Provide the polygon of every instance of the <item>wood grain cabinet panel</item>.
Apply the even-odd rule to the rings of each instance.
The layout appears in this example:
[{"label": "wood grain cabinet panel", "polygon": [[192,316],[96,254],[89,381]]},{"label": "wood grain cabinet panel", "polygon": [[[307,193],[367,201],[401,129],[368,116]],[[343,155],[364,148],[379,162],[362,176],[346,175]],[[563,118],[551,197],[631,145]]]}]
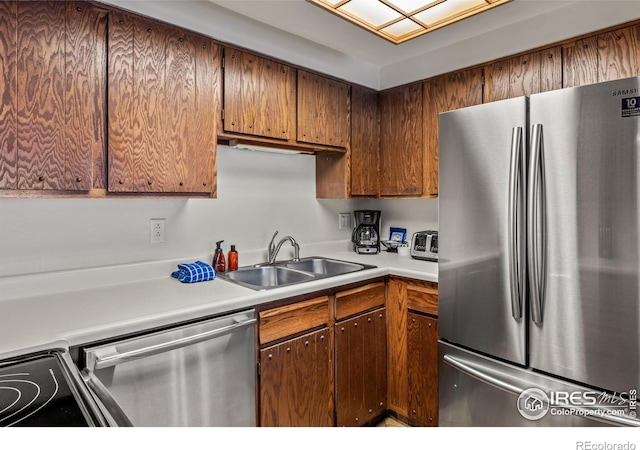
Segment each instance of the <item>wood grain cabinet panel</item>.
[{"label": "wood grain cabinet panel", "polygon": [[357,426],[366,424],[382,414],[387,409],[387,356],[386,333],[386,316],[384,307],[374,311],[359,315],[351,319],[336,322],[335,327],[336,389],[336,414],[338,426]]},{"label": "wood grain cabinet panel", "polygon": [[339,292],[335,294],[335,316],[337,321],[359,313],[385,305],[385,283],[380,281],[344,291]]},{"label": "wood grain cabinet panel", "polygon": [[351,144],[350,148],[351,162],[351,187],[350,192],[351,196],[376,196],[379,192],[379,178],[378,169],[380,134],[380,121],[378,105],[378,93],[373,90],[353,85],[351,95]]},{"label": "wood grain cabinet panel", "polygon": [[423,144],[424,160],[422,180],[424,180],[423,197],[437,197],[438,193],[438,117],[439,113],[482,103],[482,68],[476,68],[439,76],[426,81],[423,87],[423,121],[424,137]]},{"label": "wood grain cabinet panel", "polygon": [[350,85],[319,75],[298,69],[297,108],[297,140],[301,142],[344,148],[348,146],[351,128],[350,123]]},{"label": "wood grain cabinet panel", "polygon": [[409,311],[407,328],[408,336],[407,350],[409,363],[408,368],[408,395],[409,419],[417,424],[425,426],[438,426],[438,336],[437,319]]},{"label": "wood grain cabinet panel", "polygon": [[333,367],[329,341],[329,329],[325,328],[260,350],[260,381],[259,386],[260,416],[260,425],[264,427],[287,427],[332,426],[334,409],[331,372]]},{"label": "wood grain cabinet panel", "polygon": [[407,343],[407,327],[406,284],[398,279],[392,278],[387,281],[387,305],[388,327],[387,339],[388,345],[388,399],[389,409],[402,416],[408,417],[408,366]]},{"label": "wood grain cabinet panel", "polygon": [[237,50],[226,48],[224,70],[224,131],[288,140],[295,137],[295,120],[296,70],[286,65]]},{"label": "wood grain cabinet panel", "polygon": [[329,320],[329,298],[326,296],[293,303],[279,307],[265,310],[259,312],[259,340],[261,345],[280,339],[300,333],[313,328],[328,324]]},{"label": "wood grain cabinet panel", "polygon": [[562,88],[562,53],[559,47],[549,49],[524,55],[490,64],[484,67],[485,80],[483,98],[484,103],[557,89]]},{"label": "wood grain cabinet panel", "polygon": [[[388,326],[387,336],[388,348],[388,397],[389,409],[406,418],[416,425],[437,425],[437,351],[437,320],[432,311],[437,311],[437,283],[391,277],[387,283],[387,304]],[[422,313],[427,311],[428,315]]]},{"label": "wood grain cabinet panel", "polygon": [[221,85],[219,65],[221,48],[209,39],[179,28],[113,11],[110,15],[109,38],[109,71],[108,75],[109,129],[109,190],[115,192],[147,192],[151,193],[184,192],[215,194],[215,168],[216,122],[213,118],[221,108]]},{"label": "wood grain cabinet panel", "polygon": [[0,189],[22,189],[83,191],[102,186],[104,179],[104,148],[106,65],[105,53],[106,39],[106,12],[85,2],[0,2],[0,65],[2,69],[0,84],[1,97],[0,102]]},{"label": "wood grain cabinet panel", "polygon": [[563,87],[571,87],[636,76],[640,75],[640,24],[604,33],[575,41],[563,47],[563,54],[564,62]]},{"label": "wood grain cabinet panel", "polygon": [[0,189],[17,189],[17,170],[17,86],[18,82],[17,65],[17,44],[16,40],[17,30],[17,1],[1,1],[0,6],[0,91],[3,95],[0,95]]},{"label": "wood grain cabinet panel", "polygon": [[423,124],[421,119],[423,112],[422,83],[415,83],[410,85],[381,92],[380,97],[381,132],[380,139],[380,196],[421,196],[423,191]]},{"label": "wood grain cabinet panel", "polygon": [[636,25],[598,35],[598,64],[599,70],[598,77],[598,81],[607,81],[636,76],[640,75],[640,25]]}]

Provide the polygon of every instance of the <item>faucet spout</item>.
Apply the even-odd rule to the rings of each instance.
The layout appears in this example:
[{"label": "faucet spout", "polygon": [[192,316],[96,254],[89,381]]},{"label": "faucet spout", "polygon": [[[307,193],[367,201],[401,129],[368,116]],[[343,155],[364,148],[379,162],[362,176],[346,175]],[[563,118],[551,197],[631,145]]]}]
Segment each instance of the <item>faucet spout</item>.
[{"label": "faucet spout", "polygon": [[293,261],[299,261],[299,245],[292,236],[287,236],[280,240],[277,245],[273,246],[273,241],[278,231],[276,231],[269,246],[268,251],[268,264],[274,264],[278,253],[285,242],[290,242],[294,249],[294,256]]}]

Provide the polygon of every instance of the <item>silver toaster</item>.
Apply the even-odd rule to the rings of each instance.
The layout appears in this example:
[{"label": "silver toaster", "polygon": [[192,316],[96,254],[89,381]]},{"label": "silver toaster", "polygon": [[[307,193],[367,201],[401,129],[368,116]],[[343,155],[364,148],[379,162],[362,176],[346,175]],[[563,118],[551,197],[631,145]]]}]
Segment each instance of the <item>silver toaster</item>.
[{"label": "silver toaster", "polygon": [[415,232],[412,237],[410,249],[410,254],[412,258],[430,261],[438,261],[438,232],[430,230]]}]

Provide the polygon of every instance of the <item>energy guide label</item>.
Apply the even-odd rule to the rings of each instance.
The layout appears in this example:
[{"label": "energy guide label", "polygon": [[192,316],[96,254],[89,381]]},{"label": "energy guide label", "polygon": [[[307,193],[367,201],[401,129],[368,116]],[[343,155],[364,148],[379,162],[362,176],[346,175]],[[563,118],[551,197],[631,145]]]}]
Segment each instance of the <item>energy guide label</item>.
[{"label": "energy guide label", "polygon": [[622,118],[629,117],[640,116],[640,97],[631,97],[622,99]]}]

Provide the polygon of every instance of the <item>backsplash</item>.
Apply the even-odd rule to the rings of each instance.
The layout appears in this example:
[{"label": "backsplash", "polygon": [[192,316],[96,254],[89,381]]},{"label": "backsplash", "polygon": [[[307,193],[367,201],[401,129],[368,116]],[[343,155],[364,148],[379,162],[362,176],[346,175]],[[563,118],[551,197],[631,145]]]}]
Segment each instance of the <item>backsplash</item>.
[{"label": "backsplash", "polygon": [[[303,256],[305,245],[333,241],[349,241],[351,230],[338,230],[338,213],[362,209],[382,209],[382,238],[387,239],[389,226],[405,226],[412,232],[437,226],[437,201],[416,199],[368,200],[316,200],[315,195],[315,160],[313,156],[296,154],[276,154],[234,149],[218,146],[218,199],[99,198],[95,199],[67,198],[0,198],[0,276],[5,276],[152,261],[199,257],[210,258],[215,247],[215,241],[224,239],[223,247],[226,254],[231,244],[235,244],[240,254],[240,266],[243,251],[265,249],[274,231],[279,230],[279,236],[292,235],[300,243]],[[149,222],[151,218],[166,218],[165,243],[149,243]]]}]

